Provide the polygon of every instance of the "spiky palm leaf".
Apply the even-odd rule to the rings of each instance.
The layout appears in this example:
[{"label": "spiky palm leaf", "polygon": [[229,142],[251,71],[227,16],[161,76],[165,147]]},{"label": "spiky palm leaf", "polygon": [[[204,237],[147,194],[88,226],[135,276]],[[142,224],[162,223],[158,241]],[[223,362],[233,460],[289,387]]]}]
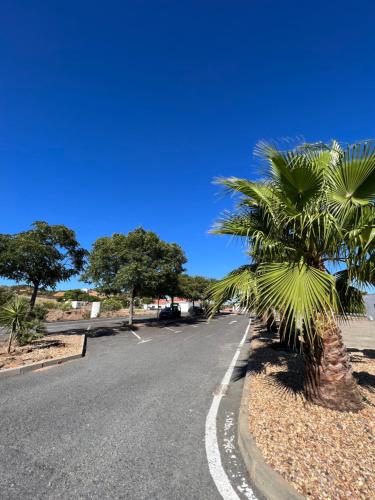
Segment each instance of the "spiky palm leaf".
[{"label": "spiky palm leaf", "polygon": [[[268,143],[261,143],[257,149],[257,154],[262,156],[268,164],[268,174],[264,182],[253,182],[243,179],[231,178],[219,181],[231,192],[238,193],[241,198],[237,211],[224,215],[212,232],[242,237],[247,241],[251,258],[260,265],[255,273],[251,275],[252,290],[258,296],[250,302],[256,304],[260,312],[275,308],[283,315],[289,325],[300,325],[311,342],[314,336],[314,319],[318,314],[331,315],[337,312],[361,311],[362,296],[353,285],[353,281],[374,281],[375,206],[375,148],[370,142],[343,148],[334,140],[331,144],[305,144],[291,151],[281,151]],[[217,297],[239,296],[246,288],[246,273],[234,273],[217,284]],[[328,271],[329,262],[345,264],[348,268],[346,282],[341,273],[334,277]]]}]

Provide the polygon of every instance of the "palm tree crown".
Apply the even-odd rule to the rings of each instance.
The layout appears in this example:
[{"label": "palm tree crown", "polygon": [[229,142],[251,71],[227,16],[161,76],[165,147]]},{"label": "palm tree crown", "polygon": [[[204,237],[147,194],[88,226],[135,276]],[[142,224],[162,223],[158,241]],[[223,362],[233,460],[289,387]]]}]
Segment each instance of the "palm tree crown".
[{"label": "palm tree crown", "polygon": [[225,213],[213,229],[212,233],[233,235],[245,239],[252,264],[236,270],[212,287],[210,296],[217,306],[229,298],[237,298],[241,305],[264,314],[271,310],[278,312],[290,332],[298,332],[303,342],[313,348],[318,340],[324,336],[325,325],[333,321],[337,313],[363,312],[362,294],[352,284],[374,282],[375,201],[375,145],[368,142],[342,147],[335,141],[329,144],[306,144],[289,151],[282,151],[267,143],[259,143],[256,152],[267,162],[266,178],[261,181],[233,178],[220,179],[219,183],[225,186],[228,191],[240,194],[240,201],[234,212]]}]

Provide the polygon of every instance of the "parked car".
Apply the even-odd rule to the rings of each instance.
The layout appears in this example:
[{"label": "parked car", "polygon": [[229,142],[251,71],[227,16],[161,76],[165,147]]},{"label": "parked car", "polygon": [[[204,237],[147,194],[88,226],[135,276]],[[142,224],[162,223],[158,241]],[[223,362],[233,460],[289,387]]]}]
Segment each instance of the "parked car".
[{"label": "parked car", "polygon": [[188,311],[188,314],[191,316],[200,316],[204,315],[204,310],[202,307],[196,306],[191,306]]},{"label": "parked car", "polygon": [[161,310],[159,315],[159,319],[173,319],[181,317],[181,310],[179,305],[177,304],[173,304],[172,306],[168,307],[165,308]]}]

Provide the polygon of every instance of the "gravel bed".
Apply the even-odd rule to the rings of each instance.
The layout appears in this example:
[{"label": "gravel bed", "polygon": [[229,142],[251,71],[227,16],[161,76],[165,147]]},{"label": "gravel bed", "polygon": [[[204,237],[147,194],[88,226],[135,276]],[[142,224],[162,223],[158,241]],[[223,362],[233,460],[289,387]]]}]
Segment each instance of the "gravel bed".
[{"label": "gravel bed", "polygon": [[255,326],[251,343],[249,394],[249,423],[250,431],[268,464],[276,470],[302,494],[308,498],[337,500],[346,499],[375,499],[375,350],[352,351],[351,358],[354,374],[359,379],[361,393],[365,399],[365,408],[357,413],[342,413],[310,404],[305,400],[302,391],[302,375],[303,365],[300,355],[276,349],[277,343]]},{"label": "gravel bed", "polygon": [[[81,345],[82,335],[48,335],[48,336],[41,338],[28,345],[14,348],[10,354],[6,353],[7,342],[0,343],[0,370],[17,367],[32,363],[70,355],[80,354],[81,350]],[[44,343],[49,343],[57,340],[58,344],[50,347],[43,346]],[[33,349],[34,346],[38,348]]]}]

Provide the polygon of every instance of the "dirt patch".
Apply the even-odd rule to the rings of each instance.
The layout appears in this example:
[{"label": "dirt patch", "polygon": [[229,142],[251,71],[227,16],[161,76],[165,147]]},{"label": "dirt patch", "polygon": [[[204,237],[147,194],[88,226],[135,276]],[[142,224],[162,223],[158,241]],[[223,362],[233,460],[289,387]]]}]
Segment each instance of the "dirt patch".
[{"label": "dirt patch", "polygon": [[58,310],[52,310],[48,311],[46,318],[46,322],[65,321],[71,320],[74,321],[85,319],[89,316],[90,313],[84,309],[77,309],[73,310],[66,311]]},{"label": "dirt patch", "polygon": [[18,367],[36,362],[44,361],[65,356],[81,354],[82,344],[82,335],[55,335],[44,337],[25,346],[17,347],[9,354],[6,351],[6,342],[0,343],[0,371],[5,369]]},{"label": "dirt patch", "polygon": [[249,398],[249,423],[250,431],[268,464],[276,470],[302,494],[309,498],[318,499],[372,499],[375,491],[375,368],[374,350],[355,351],[350,354],[354,373],[360,384],[360,389],[365,401],[365,408],[358,413],[343,413],[322,408],[308,403],[302,393],[303,362],[300,355],[276,349],[277,343],[261,331],[255,329],[251,345],[252,349],[250,365]]}]

